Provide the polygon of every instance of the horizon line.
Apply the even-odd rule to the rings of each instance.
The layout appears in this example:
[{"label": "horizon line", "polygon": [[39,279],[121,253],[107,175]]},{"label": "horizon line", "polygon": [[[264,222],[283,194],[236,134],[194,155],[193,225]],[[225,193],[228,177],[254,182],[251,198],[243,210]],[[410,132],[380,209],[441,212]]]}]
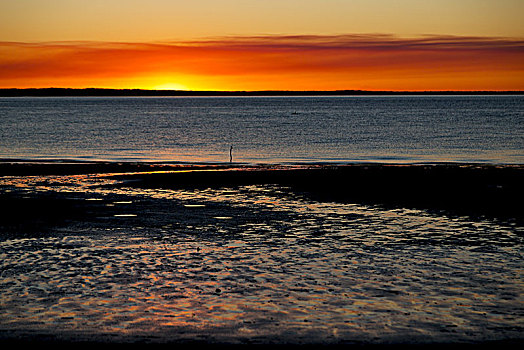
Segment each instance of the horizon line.
[{"label": "horizon line", "polygon": [[322,90],[248,90],[186,90],[164,89],[124,88],[114,88],[92,87],[79,88],[65,87],[42,87],[36,88],[0,88],[0,96],[4,97],[17,96],[78,96],[74,93],[86,96],[111,96],[116,93],[116,96],[132,96],[149,95],[153,94],[160,97],[162,94],[173,95],[189,95],[193,94],[198,95],[209,95],[213,94],[222,95],[250,95],[254,94],[295,95],[316,94],[314,95],[327,94],[337,95],[364,94],[471,94],[524,94],[524,90],[372,90],[350,89]]}]

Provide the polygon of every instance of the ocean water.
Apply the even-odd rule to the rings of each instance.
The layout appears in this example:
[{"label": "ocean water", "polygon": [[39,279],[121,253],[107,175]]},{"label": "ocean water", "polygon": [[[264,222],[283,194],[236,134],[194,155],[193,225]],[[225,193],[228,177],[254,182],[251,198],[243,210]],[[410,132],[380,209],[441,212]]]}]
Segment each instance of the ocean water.
[{"label": "ocean water", "polygon": [[[139,188],[110,174],[0,176],[0,203],[25,219],[20,223],[0,210],[0,340],[27,339],[45,340],[161,343],[165,342],[326,344],[461,343],[508,341],[522,343],[524,332],[523,221],[453,215],[428,210],[316,200],[284,186],[256,184],[210,188]],[[382,162],[405,163],[449,161],[524,164],[524,96],[377,96],[369,97],[109,98],[0,98],[0,158],[132,161],[229,162],[229,147],[233,145],[233,161],[248,163]]]},{"label": "ocean water", "polygon": [[233,146],[233,161],[245,163],[380,162],[406,163],[425,162],[474,162],[520,164],[524,163],[524,96],[349,96],[345,97],[168,97],[164,98],[108,97],[79,98],[75,97],[45,98],[0,98],[0,158],[94,160],[119,161],[224,162],[229,162],[229,149]]}]

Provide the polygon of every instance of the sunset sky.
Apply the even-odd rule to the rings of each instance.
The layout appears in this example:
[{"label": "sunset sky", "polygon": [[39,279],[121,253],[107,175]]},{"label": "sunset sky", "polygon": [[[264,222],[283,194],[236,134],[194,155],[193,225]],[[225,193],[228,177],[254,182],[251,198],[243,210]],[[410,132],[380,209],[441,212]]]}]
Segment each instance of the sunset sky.
[{"label": "sunset sky", "polygon": [[18,0],[0,2],[0,87],[81,87],[210,90],[332,90],[351,89],[374,90],[524,90],[524,0],[213,0],[176,1],[172,0]]}]

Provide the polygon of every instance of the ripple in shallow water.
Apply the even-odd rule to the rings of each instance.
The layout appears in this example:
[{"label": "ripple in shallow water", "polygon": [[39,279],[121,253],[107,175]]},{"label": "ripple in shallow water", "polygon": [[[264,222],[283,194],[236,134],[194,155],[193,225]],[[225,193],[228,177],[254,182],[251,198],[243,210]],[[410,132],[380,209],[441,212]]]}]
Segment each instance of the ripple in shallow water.
[{"label": "ripple in shallow water", "polygon": [[66,194],[70,200],[88,199],[90,215],[57,223],[47,233],[26,236],[4,235],[0,243],[1,272],[0,329],[14,332],[37,332],[66,338],[82,336],[108,340],[146,338],[153,341],[195,339],[242,341],[248,339],[272,342],[289,340],[334,342],[347,341],[381,342],[396,341],[475,341],[520,338],[523,328],[522,228],[486,220],[441,216],[420,210],[402,209],[389,210],[355,204],[316,202],[276,186],[246,186],[225,189],[173,190],[98,187],[104,180],[86,177],[55,177],[61,186],[48,186],[44,178],[37,187],[28,178],[10,181],[10,190],[32,198],[40,191]]}]

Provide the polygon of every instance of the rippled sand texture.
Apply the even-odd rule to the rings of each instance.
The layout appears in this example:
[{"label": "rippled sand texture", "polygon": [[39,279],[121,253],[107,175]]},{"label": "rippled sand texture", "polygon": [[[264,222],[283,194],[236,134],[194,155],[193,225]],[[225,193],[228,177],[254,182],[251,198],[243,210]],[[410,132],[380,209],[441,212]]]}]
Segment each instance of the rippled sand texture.
[{"label": "rippled sand texture", "polygon": [[46,196],[59,197],[84,214],[80,219],[72,217],[23,232],[7,227],[0,237],[0,329],[4,336],[38,336],[66,340],[82,339],[108,341],[144,340],[153,342],[202,340],[208,342],[312,343],[471,342],[495,340],[522,339],[524,319],[522,239],[522,226],[492,221],[471,221],[466,217],[446,217],[418,210],[388,210],[377,207],[312,201],[279,187],[267,185],[195,190],[172,190],[99,187],[106,180],[87,177],[4,178],[2,192],[30,201]]}]

